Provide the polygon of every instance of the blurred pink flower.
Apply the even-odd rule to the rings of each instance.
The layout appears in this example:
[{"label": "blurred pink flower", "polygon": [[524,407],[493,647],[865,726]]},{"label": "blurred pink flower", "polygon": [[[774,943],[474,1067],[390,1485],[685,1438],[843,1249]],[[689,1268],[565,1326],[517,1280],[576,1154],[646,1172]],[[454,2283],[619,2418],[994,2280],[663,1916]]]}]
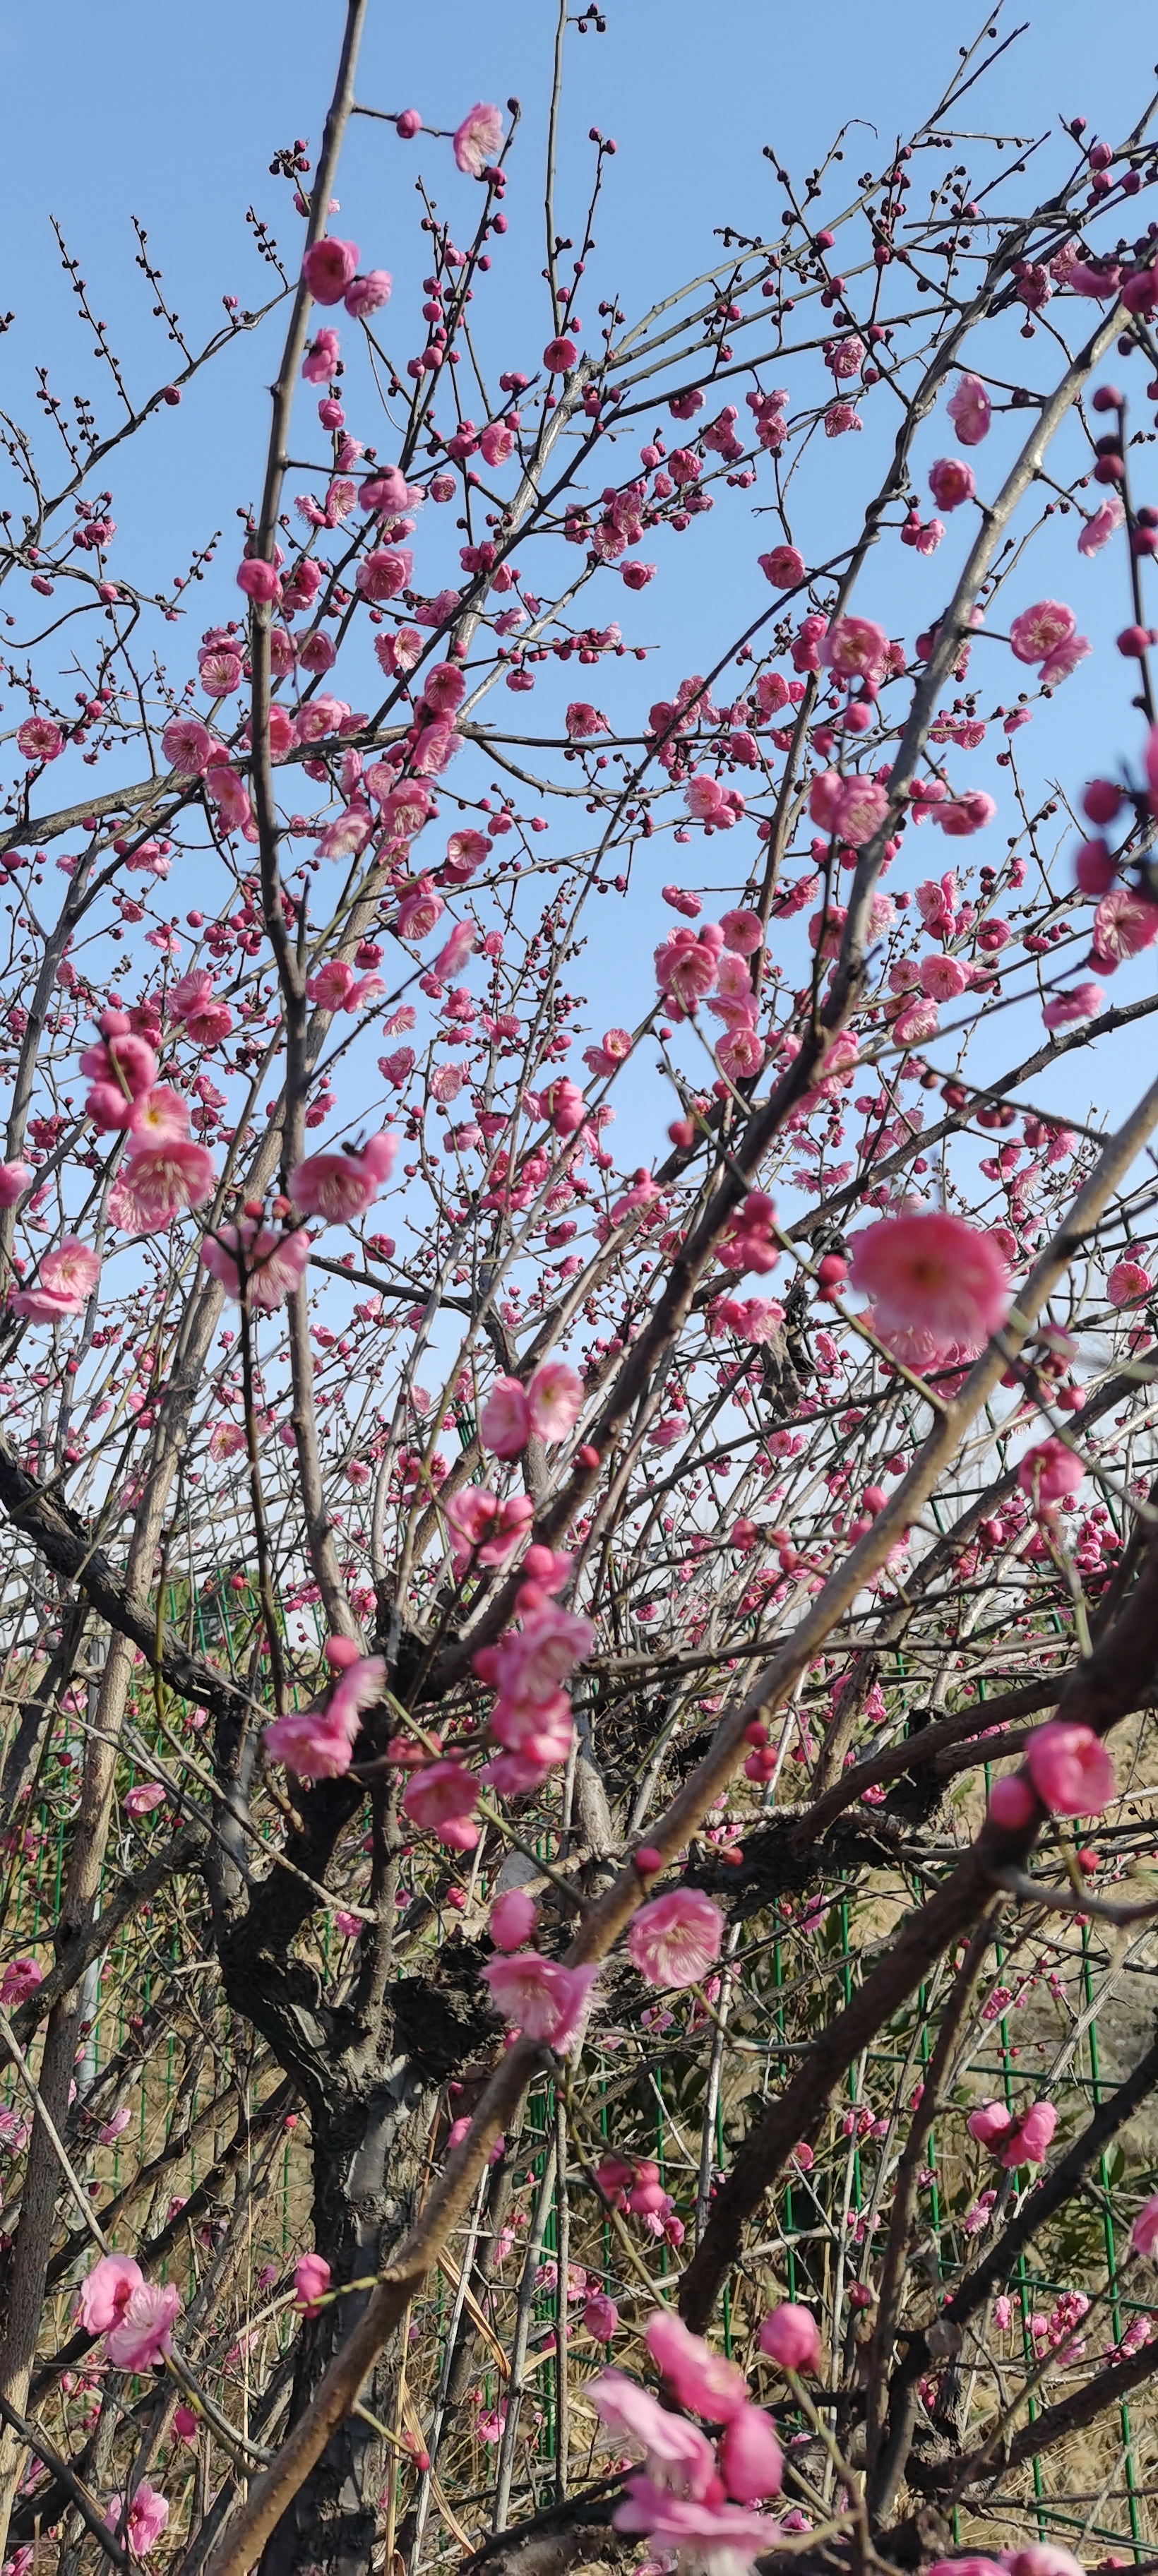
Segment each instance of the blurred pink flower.
[{"label": "blurred pink flower", "polygon": [[644,2336],[648,2351],[679,2403],[713,2422],[727,2422],[748,2402],[747,2384],[743,2372],[688,2329],[674,2312],[658,2310],[649,2319]]},{"label": "blurred pink flower", "polygon": [[771,2311],[760,2326],[757,2339],[760,2350],[784,2370],[813,2371],[816,2367],[821,2350],[819,2330],[811,2310],[792,2302],[783,2302]]},{"label": "blurred pink flower", "polygon": [[485,167],[494,161],[503,141],[503,124],[501,112],[496,105],[477,102],[468,112],[453,134],[453,148],[456,165],[464,173],[480,179]]},{"label": "blurred pink flower", "polygon": [[1026,1765],[1038,1796],[1051,1813],[1076,1816],[1098,1814],[1117,1791],[1111,1755],[1089,1726],[1057,1719],[1036,1730],[1030,1737],[1025,1756]]}]

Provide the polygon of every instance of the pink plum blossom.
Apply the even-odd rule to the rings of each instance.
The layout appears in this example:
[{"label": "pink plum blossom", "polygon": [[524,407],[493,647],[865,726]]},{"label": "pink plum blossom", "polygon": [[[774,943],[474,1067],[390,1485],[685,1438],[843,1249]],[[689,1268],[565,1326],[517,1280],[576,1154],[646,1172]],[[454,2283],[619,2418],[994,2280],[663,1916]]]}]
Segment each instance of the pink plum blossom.
[{"label": "pink plum blossom", "polygon": [[855,1237],[851,1268],[852,1284],[871,1299],[878,1325],[890,1330],[913,1328],[929,1336],[934,1353],[979,1349],[1003,1321],[1009,1305],[1010,1286],[1006,1264],[991,1237],[945,1211],[919,1211],[880,1220]]},{"label": "pink plum blossom", "polygon": [[556,1445],[566,1437],[576,1422],[583,1403],[583,1383],[577,1373],[563,1362],[547,1361],[536,1370],[529,1383],[526,1397],[530,1431],[548,1446]]},{"label": "pink plum blossom", "polygon": [[134,2258],[112,2254],[101,2256],[85,2277],[79,2288],[76,2313],[78,2322],[90,2335],[102,2335],[120,2321],[134,2291],[144,2286],[144,2275]]},{"label": "pink plum blossom", "polygon": [[300,1214],[319,1216],[327,1223],[348,1222],[365,1211],[375,1201],[391,1174],[397,1150],[397,1136],[387,1128],[370,1137],[361,1147],[321,1153],[303,1160],[289,1175],[288,1193]]},{"label": "pink plum blossom", "polygon": [[59,1245],[45,1255],[40,1264],[39,1284],[34,1288],[15,1292],[10,1299],[12,1311],[30,1320],[55,1322],[80,1313],[96,1285],[101,1266],[98,1256],[73,1235],[66,1235]]},{"label": "pink plum blossom", "polygon": [[342,1776],[349,1769],[361,1714],[377,1699],[385,1670],[382,1657],[358,1658],[355,1648],[354,1657],[342,1670],[324,1705],[288,1712],[263,1730],[266,1751],[301,1778],[309,1780]]},{"label": "pink plum blossom", "polygon": [[975,479],[971,468],[957,458],[946,458],[936,461],[929,473],[929,485],[939,508],[950,512],[975,496]]},{"label": "pink plum blossom", "polygon": [[146,1234],[162,1231],[180,1215],[204,1204],[212,1194],[216,1178],[214,1160],[206,1148],[181,1135],[170,1135],[157,1143],[135,1143],[110,1192],[109,1213],[113,1223],[131,1233]]},{"label": "pink plum blossom", "polygon": [[473,1849],[479,1838],[479,1827],[471,1821],[478,1798],[478,1779],[462,1764],[447,1757],[424,1765],[412,1774],[402,1798],[403,1811],[414,1823],[433,1832],[444,1845],[461,1850]]},{"label": "pink plum blossom", "polygon": [[502,1375],[493,1384],[479,1416],[479,1434],[482,1446],[501,1458],[512,1458],[520,1454],[526,1444],[531,1429],[530,1410],[527,1394],[518,1380]]},{"label": "pink plum blossom", "polygon": [[384,306],[389,299],[392,289],[392,276],[383,269],[374,269],[353,278],[346,289],[343,300],[346,311],[355,319],[364,319]]},{"label": "pink plum blossom", "polygon": [[25,1955],[16,1957],[5,1966],[0,1983],[0,2003],[6,2008],[19,2007],[43,1982],[43,1970],[34,1958]]},{"label": "pink plum blossom", "polygon": [[649,1901],[637,1912],[628,1931],[627,1946],[632,1962],[649,1984],[666,1988],[684,1987],[703,1978],[719,1956],[723,1932],[723,1916],[709,1897],[693,1889],[678,1889]]},{"label": "pink plum blossom", "polygon": [[123,2493],[114,2494],[103,2519],[112,2531],[118,2532],[124,2519],[124,2538],[131,2556],[141,2561],[146,2557],[168,2524],[170,2509],[168,2500],[143,2477],[133,2491],[126,2514],[126,2499]]},{"label": "pink plum blossom", "polygon": [[275,1311],[298,1286],[309,1260],[309,1239],[304,1230],[280,1234],[248,1217],[240,1225],[224,1224],[201,1244],[200,1260],[225,1289],[227,1295],[239,1303],[242,1295],[242,1264],[249,1302],[252,1308],[267,1312]]},{"label": "pink plum blossom", "polygon": [[783,544],[758,557],[760,567],[773,587],[783,590],[793,587],[804,577],[804,558],[794,546]]},{"label": "pink plum blossom", "polygon": [[1117,494],[1111,492],[1080,529],[1077,541],[1077,549],[1082,556],[1091,557],[1100,551],[1125,520],[1124,506]]},{"label": "pink plum blossom", "polygon": [[16,1205],[33,1179],[32,1167],[21,1161],[14,1160],[10,1162],[0,1162],[0,1208],[6,1208]]},{"label": "pink plum blossom", "polygon": [[503,141],[503,125],[501,112],[496,105],[477,102],[468,112],[455,131],[453,137],[454,159],[459,170],[477,179],[481,177],[486,166],[493,163]]},{"label": "pink plum blossom", "polygon": [[1095,909],[1091,961],[1104,973],[1114,972],[1121,961],[1139,953],[1158,939],[1158,904],[1142,894],[1121,888],[1106,893]]},{"label": "pink plum blossom", "polygon": [[820,2356],[820,2334],[811,2310],[793,2302],[782,2302],[762,2321],[757,2338],[759,2349],[782,2369],[800,2372],[815,2370]]},{"label": "pink plum blossom", "polygon": [[702,2576],[745,2576],[758,2557],[775,2549],[782,2528],[773,2518],[737,2505],[666,2495],[641,2476],[628,2481],[629,2494],[612,2517],[614,2528],[625,2531],[645,2531],[655,2548],[674,2553],[680,2568],[702,2570]]},{"label": "pink plum blossom", "polygon": [[1096,981],[1088,980],[1052,997],[1042,1006],[1042,1020],[1047,1029],[1051,1030],[1092,1018],[1101,1010],[1105,1000],[1104,990]]},{"label": "pink plum blossom", "polygon": [[1052,2104],[1040,2100],[1032,2105],[1010,2132],[1001,2150],[1000,2160],[1004,2169],[1011,2170],[1024,2163],[1040,2164],[1044,2161],[1056,2127],[1058,2113]]},{"label": "pink plum blossom", "polygon": [[1151,1275],[1136,1257],[1128,1256],[1115,1263],[1108,1275],[1106,1291],[1110,1304],[1119,1308],[1149,1293],[1153,1283]]},{"label": "pink plum blossom", "polygon": [[746,2404],[728,2421],[718,2449],[718,2463],[728,2495],[741,2504],[752,2504],[781,2492],[783,2456],[770,2415],[756,2405]]},{"label": "pink plum blossom", "polygon": [[359,267],[357,244],[332,237],[323,237],[310,247],[303,261],[302,275],[314,302],[332,307],[342,301]]},{"label": "pink plum blossom", "polygon": [[588,2381],[583,2392],[611,2436],[635,2441],[643,2451],[646,2474],[657,2491],[686,2496],[708,2493],[714,2481],[715,2463],[706,2436],[682,2416],[670,2412],[634,2380],[618,2370],[607,2368]]},{"label": "pink plum blossom", "polygon": [[538,1908],[524,1888],[516,1887],[505,1891],[497,1897],[491,1908],[489,1919],[489,1930],[496,1947],[505,1952],[517,1951],[531,1940],[538,1920]]},{"label": "pink plum blossom", "polygon": [[1030,1499],[1035,1509],[1045,1511],[1065,1496],[1078,1490],[1084,1474],[1080,1458],[1059,1438],[1050,1438],[1028,1450],[1018,1464],[1017,1479],[1019,1487]]},{"label": "pink plum blossom", "polygon": [[1033,1732],[1024,1759],[1038,1797],[1051,1813],[1076,1816],[1098,1814],[1116,1794],[1116,1782],[1110,1753],[1088,1726],[1058,1718]]},{"label": "pink plum blossom", "polygon": [[870,840],[886,819],[889,803],[887,790],[879,781],[856,774],[843,779],[835,769],[819,773],[813,780],[809,801],[810,817],[824,829],[858,849]]},{"label": "pink plum blossom", "polygon": [[711,2349],[703,2339],[690,2331],[676,2314],[659,2309],[650,2317],[644,2334],[647,2349],[680,2405],[714,2422],[728,2422],[748,2402],[748,2389],[742,2370]]},{"label": "pink plum blossom", "polygon": [[1042,600],[1020,612],[1010,623],[1010,642],[1016,658],[1026,664],[1044,661],[1073,636],[1077,623],[1072,608],[1056,601]]},{"label": "pink plum blossom", "polygon": [[104,2350],[113,2368],[140,2373],[164,2358],[169,2352],[172,2327],[181,2307],[180,2291],[175,2283],[160,2284],[143,2281],[133,2286],[113,2325],[104,2331]]},{"label": "pink plum blossom", "polygon": [[982,380],[974,374],[964,373],[959,379],[955,390],[946,407],[962,443],[970,446],[980,443],[988,433],[991,420],[991,401]]},{"label": "pink plum blossom", "polygon": [[1133,2222],[1130,2233],[1130,2244],[1134,2251],[1153,2261],[1158,2253],[1158,2193],[1153,2193],[1145,2202]]},{"label": "pink plum blossom", "polygon": [[518,2028],[526,2038],[551,2044],[559,2055],[571,2055],[580,2043],[590,2006],[591,1993],[598,1970],[594,1967],[570,1968],[528,1950],[493,1958],[484,1965],[481,1973],[490,1989],[494,2006],[509,2026]]},{"label": "pink plum blossom", "polygon": [[298,2258],[294,2271],[295,2304],[305,2316],[319,2313],[319,2303],[328,2291],[332,2275],[329,2263],[315,2251],[308,2251]]},{"label": "pink plum blossom", "polygon": [[59,727],[50,719],[40,716],[33,716],[24,720],[17,729],[16,739],[18,748],[23,756],[30,761],[48,762],[58,757],[64,749],[64,737]]},{"label": "pink plum blossom", "polygon": [[845,614],[832,622],[819,645],[819,660],[822,667],[830,669],[843,678],[859,678],[879,683],[888,668],[889,639],[885,630],[874,621],[858,616]]}]

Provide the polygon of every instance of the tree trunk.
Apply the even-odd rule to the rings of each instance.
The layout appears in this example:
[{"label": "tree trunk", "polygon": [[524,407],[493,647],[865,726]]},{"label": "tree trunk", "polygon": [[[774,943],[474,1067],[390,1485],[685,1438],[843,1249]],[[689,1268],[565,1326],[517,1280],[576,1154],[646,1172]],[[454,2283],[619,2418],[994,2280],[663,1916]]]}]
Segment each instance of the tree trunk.
[{"label": "tree trunk", "polygon": [[[315,2248],[331,2266],[332,2283],[366,2279],[381,2270],[410,2224],[418,2201],[438,2087],[404,2060],[366,2096],[345,2097],[313,2120],[313,2207]],[[304,2571],[323,2571],[325,2576],[367,2576],[394,2456],[364,2421],[352,2414],[343,2421],[270,2540],[263,2559],[263,2576],[304,2576]],[[371,2294],[363,2288],[335,2301],[301,2324],[290,2423],[303,2412],[339,2344],[344,2340]],[[367,2406],[382,2422],[393,2425],[400,2354],[388,2346],[364,2393]]]}]

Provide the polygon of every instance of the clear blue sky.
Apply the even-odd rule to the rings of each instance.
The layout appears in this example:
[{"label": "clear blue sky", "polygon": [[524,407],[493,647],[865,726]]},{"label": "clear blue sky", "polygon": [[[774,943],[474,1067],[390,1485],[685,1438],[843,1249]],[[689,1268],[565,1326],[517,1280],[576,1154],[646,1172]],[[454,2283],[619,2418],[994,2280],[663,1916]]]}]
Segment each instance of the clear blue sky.
[{"label": "clear blue sky", "polygon": [[[246,206],[271,219],[293,266],[300,234],[284,186],[267,173],[272,148],[302,134],[316,148],[344,13],[336,0],[198,0],[195,8],[126,0],[99,14],[73,0],[42,0],[0,24],[0,75],[13,108],[7,138],[12,245],[0,299],[18,318],[0,347],[4,407],[32,419],[34,363],[44,359],[62,396],[98,380],[87,332],[76,324],[48,219],[58,215],[137,396],[165,379],[171,362],[135,260],[130,215],[140,216],[191,341],[213,329],[225,291],[256,303],[265,275],[247,237]],[[583,316],[593,336],[597,293],[615,288],[627,312],[711,262],[715,225],[767,231],[780,199],[762,148],[768,142],[801,174],[850,117],[877,129],[849,135],[845,173],[873,164],[935,100],[958,55],[984,22],[963,0],[838,0],[807,10],[775,0],[737,0],[725,11],[678,0],[609,0],[607,35],[569,31],[558,206],[567,231],[580,219],[594,123],[619,143],[598,224],[597,285]],[[545,336],[541,205],[543,120],[555,19],[554,0],[451,0],[437,13],[372,2],[358,85],[361,100],[394,111],[414,103],[432,124],[452,127],[473,99],[522,99],[526,131],[514,158],[501,293],[486,324],[498,363],[534,363]],[[274,340],[243,342],[108,473],[128,568],[168,579],[217,525],[226,527],[219,591],[198,594],[198,622],[233,611],[231,514],[259,490]],[[1111,43],[1092,43],[1090,14],[1074,0],[1039,0],[1033,25],[985,86],[982,125],[1026,136],[1077,110],[1116,139],[1149,93],[1157,30],[1149,0],[1119,0]],[[454,170],[446,144],[400,145],[389,128],[355,120],[345,154],[336,229],[359,240],[365,262],[394,271],[396,317],[423,269],[413,190],[420,166],[464,232],[473,212],[473,184]],[[708,659],[736,628],[736,545],[702,546],[694,530],[675,576],[656,585],[624,630],[664,649],[638,678],[641,704]],[[1069,761],[1071,784],[1135,740],[1112,651],[1068,683],[1065,729],[1050,728],[1049,759]],[[1113,635],[1120,604],[1090,579],[1080,618],[1100,644]],[[888,598],[863,604],[912,629],[900,583],[917,569],[909,558]],[[641,995],[618,989],[609,969],[605,1017],[633,1016]],[[1150,962],[1118,978],[1124,999],[1149,986]],[[750,523],[740,533],[746,580],[755,549]],[[111,391],[99,394],[102,420],[115,417]],[[1027,13],[1005,9],[1003,29]]]}]

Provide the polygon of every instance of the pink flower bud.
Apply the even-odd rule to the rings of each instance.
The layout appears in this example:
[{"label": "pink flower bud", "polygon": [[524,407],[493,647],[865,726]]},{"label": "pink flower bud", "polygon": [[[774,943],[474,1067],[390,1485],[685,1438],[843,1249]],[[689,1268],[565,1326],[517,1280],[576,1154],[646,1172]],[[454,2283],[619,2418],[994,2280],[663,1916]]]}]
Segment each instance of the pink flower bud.
[{"label": "pink flower bud", "polygon": [[776,2307],[762,2322],[758,2334],[759,2349],[783,2369],[801,2372],[815,2370],[820,2354],[820,2335],[815,2319],[808,2309],[796,2303],[784,2302]]}]

